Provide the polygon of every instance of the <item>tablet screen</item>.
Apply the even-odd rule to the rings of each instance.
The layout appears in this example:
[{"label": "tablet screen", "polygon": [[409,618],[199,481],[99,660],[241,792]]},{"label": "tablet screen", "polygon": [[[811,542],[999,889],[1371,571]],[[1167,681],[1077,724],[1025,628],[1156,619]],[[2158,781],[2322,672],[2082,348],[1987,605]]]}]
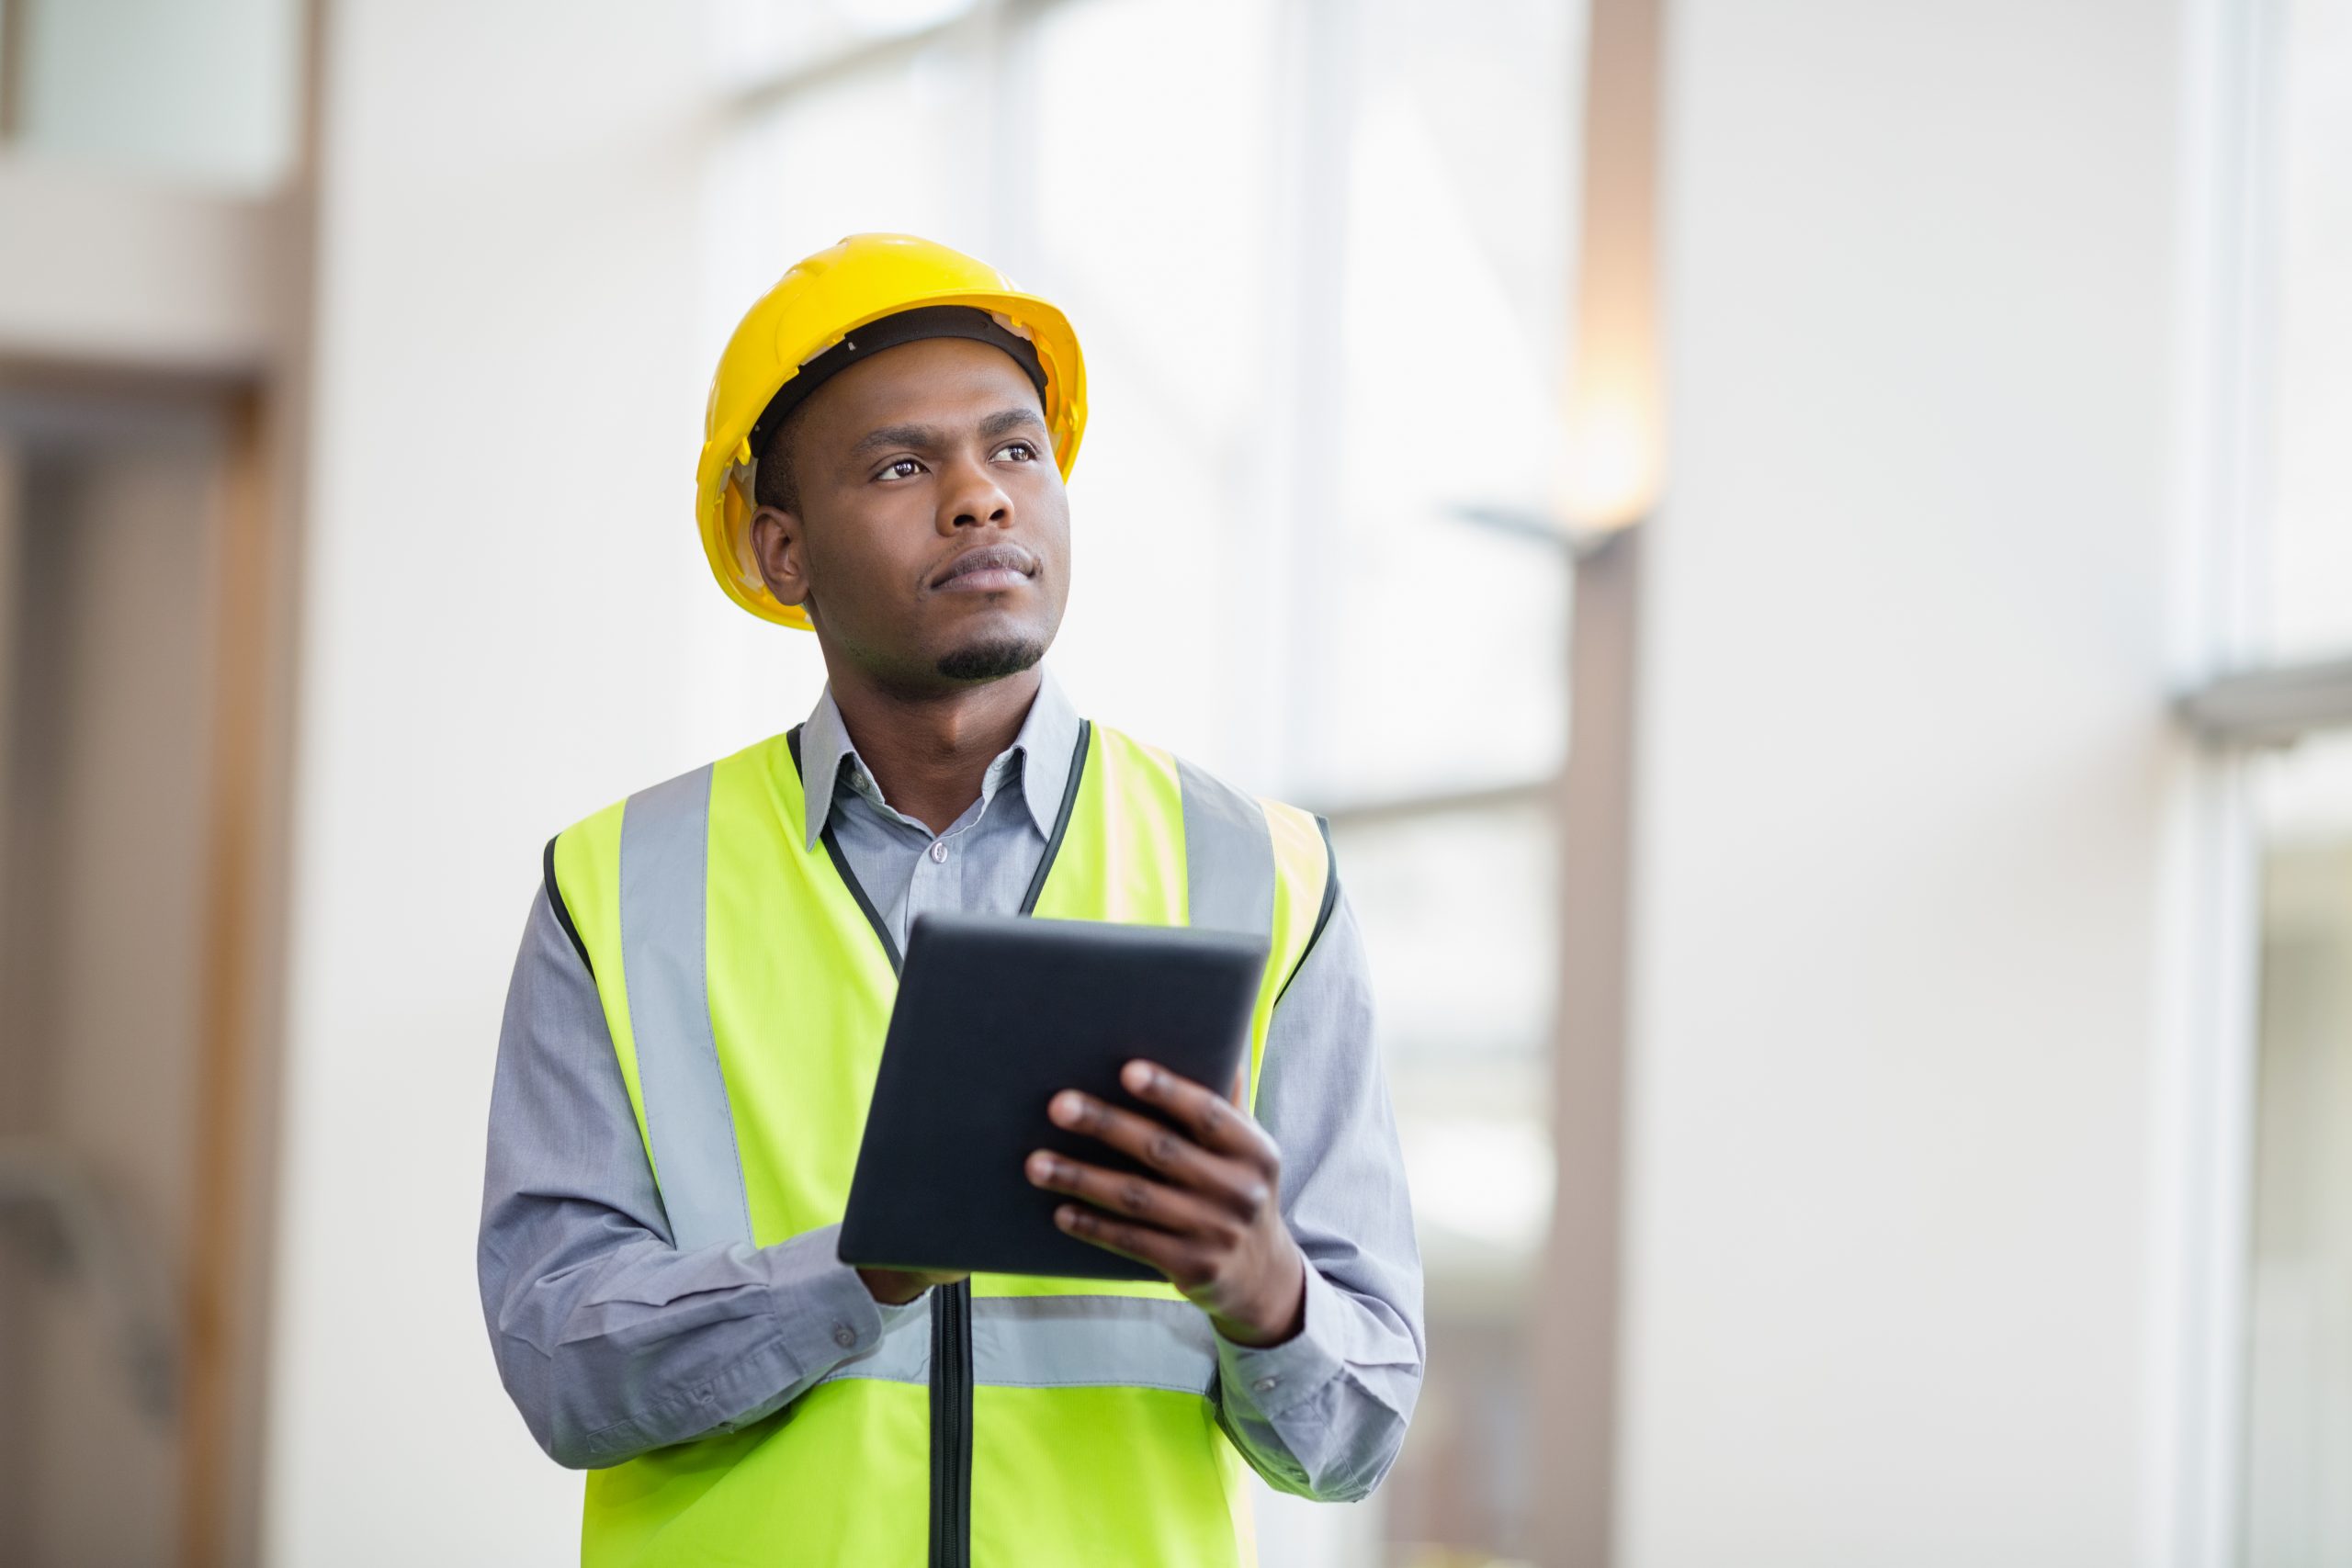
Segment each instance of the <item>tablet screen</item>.
[{"label": "tablet screen", "polygon": [[1054,1125],[1046,1109],[1055,1092],[1074,1088],[1150,1117],[1159,1114],[1126,1093],[1117,1077],[1125,1062],[1140,1056],[1227,1093],[1248,1052],[1250,1021],[1268,946],[1266,939],[1232,932],[1005,916],[924,915],[914,920],[839,1242],[839,1258],[855,1266],[1114,1279],[1159,1279],[1158,1271],[1062,1233],[1051,1216],[1067,1197],[1032,1186],[1023,1167],[1039,1146],[1113,1169],[1142,1168],[1106,1145]]}]

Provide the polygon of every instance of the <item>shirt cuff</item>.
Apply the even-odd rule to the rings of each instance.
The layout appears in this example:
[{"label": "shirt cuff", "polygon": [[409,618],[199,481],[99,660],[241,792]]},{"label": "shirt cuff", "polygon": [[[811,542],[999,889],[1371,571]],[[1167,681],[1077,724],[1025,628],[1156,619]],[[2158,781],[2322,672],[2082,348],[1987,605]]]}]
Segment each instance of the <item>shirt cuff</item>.
[{"label": "shirt cuff", "polygon": [[854,1267],[840,1262],[836,1252],[839,1224],[808,1232],[765,1249],[769,1269],[769,1296],[787,1353],[804,1380],[820,1376],[846,1359],[873,1348],[898,1311],[876,1303]]},{"label": "shirt cuff", "polygon": [[1302,1327],[1291,1339],[1266,1348],[1247,1347],[1216,1336],[1221,1381],[1227,1396],[1272,1421],[1312,1398],[1341,1374],[1344,1365],[1331,1340],[1340,1318],[1333,1287],[1307,1259]]}]

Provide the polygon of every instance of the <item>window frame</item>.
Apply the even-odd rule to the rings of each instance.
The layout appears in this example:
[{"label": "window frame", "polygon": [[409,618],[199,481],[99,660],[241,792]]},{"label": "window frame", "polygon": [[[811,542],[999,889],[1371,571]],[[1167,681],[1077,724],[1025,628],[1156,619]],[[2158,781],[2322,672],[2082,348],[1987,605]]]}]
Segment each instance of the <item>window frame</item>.
[{"label": "window frame", "polygon": [[2352,656],[2280,659],[2267,652],[2262,574],[2269,527],[2264,434],[2276,412],[2268,387],[2279,325],[2272,288],[2280,199],[2277,79],[2288,0],[2192,0],[2186,16],[2182,337],[2182,510],[2175,537],[2181,678],[2169,706],[2188,750],[2165,931],[2167,964],[2154,1169],[2161,1182],[2155,1254],[2161,1318],[2154,1337],[2156,1472],[2149,1494],[2149,1539],[2168,1568],[2238,1568],[2245,1560],[2258,1056],[2261,833],[2254,776],[2264,755],[2317,736],[2352,731]]}]

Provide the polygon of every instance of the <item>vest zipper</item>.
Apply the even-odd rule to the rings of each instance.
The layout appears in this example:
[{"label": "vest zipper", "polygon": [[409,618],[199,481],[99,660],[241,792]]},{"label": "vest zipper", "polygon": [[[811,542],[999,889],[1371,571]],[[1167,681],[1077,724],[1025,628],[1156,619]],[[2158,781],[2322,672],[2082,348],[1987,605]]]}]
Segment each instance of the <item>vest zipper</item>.
[{"label": "vest zipper", "polygon": [[970,1568],[970,1478],[972,1460],[973,1359],[968,1280],[933,1288],[930,1378],[931,1446],[930,1568]]},{"label": "vest zipper", "polygon": [[[929,1382],[931,1427],[930,1568],[970,1568],[970,1505],[973,1416],[973,1362],[968,1280],[932,1288],[932,1338]],[[1018,911],[1032,916],[1060,849],[1075,807],[1091,744],[1091,721],[1081,720],[1056,823]],[[895,975],[903,963],[897,942],[855,876],[829,823],[820,835],[830,860],[878,938]],[[795,770],[807,784],[800,747],[802,726],[794,726],[786,739]]]}]

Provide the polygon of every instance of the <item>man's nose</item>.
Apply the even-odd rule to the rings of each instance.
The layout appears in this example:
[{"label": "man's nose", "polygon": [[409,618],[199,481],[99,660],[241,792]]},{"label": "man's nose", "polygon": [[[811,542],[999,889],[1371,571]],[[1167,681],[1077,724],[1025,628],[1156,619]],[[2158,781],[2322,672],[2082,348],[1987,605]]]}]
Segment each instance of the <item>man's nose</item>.
[{"label": "man's nose", "polygon": [[949,535],[961,528],[987,525],[1004,526],[1013,520],[1013,502],[985,461],[959,460],[950,466],[945,476],[947,481],[942,494],[939,519],[941,533]]}]

